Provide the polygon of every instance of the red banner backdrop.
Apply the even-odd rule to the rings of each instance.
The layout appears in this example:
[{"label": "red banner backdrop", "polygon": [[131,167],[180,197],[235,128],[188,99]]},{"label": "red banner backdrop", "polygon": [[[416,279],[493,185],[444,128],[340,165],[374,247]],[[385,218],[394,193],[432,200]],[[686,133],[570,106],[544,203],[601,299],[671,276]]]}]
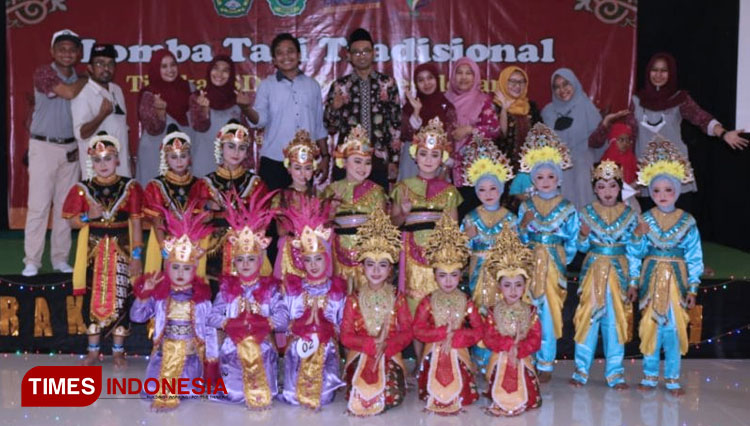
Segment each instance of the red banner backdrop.
[{"label": "red banner backdrop", "polygon": [[333,80],[349,71],[345,55],[346,36],[357,27],[369,28],[375,40],[377,68],[396,77],[402,94],[409,88],[413,68],[420,62],[434,61],[441,67],[441,90],[445,90],[453,62],[466,55],[480,63],[485,91],[494,90],[494,82],[503,66],[510,63],[526,68],[530,77],[529,95],[541,108],[551,99],[550,76],[560,66],[574,69],[588,94],[601,109],[612,110],[627,107],[634,83],[636,0],[289,0],[108,0],[15,0],[6,2],[7,87],[10,212],[10,227],[23,228],[27,193],[27,171],[22,160],[28,144],[28,130],[33,104],[32,73],[37,66],[50,62],[49,45],[52,33],[66,27],[82,35],[84,63],[94,42],[115,43],[118,54],[115,80],[123,89],[127,102],[131,152],[135,154],[140,129],[136,113],[137,93],[144,83],[145,67],[155,49],[168,48],[177,56],[181,74],[200,88],[205,85],[206,65],[219,52],[231,54],[238,67],[238,86],[253,91],[260,80],[272,72],[270,43],[275,34],[289,31],[302,39],[303,71],[318,78],[325,94]]}]

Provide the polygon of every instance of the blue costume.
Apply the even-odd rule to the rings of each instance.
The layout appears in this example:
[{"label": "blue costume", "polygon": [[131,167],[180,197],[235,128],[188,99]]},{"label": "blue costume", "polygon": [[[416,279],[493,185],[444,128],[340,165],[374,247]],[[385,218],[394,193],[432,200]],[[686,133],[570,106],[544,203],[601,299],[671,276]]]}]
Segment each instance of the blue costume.
[{"label": "blue costume", "polygon": [[576,370],[572,378],[583,384],[587,383],[589,370],[595,354],[600,328],[602,336],[606,362],[605,377],[609,386],[625,383],[623,362],[624,354],[624,345],[629,339],[630,320],[632,316],[632,305],[628,302],[626,293],[629,285],[637,286],[637,276],[631,276],[629,267],[632,263],[632,243],[633,233],[638,223],[638,214],[622,202],[608,208],[597,202],[587,205],[580,213],[581,221],[590,227],[591,231],[586,237],[578,236],[578,250],[586,254],[580,274],[580,285],[578,289],[580,300],[574,316],[575,334],[575,360]]},{"label": "blue costume", "polygon": [[631,276],[640,276],[639,298],[642,315],[639,327],[640,349],[644,356],[643,364],[644,376],[641,386],[654,387],[658,384],[660,352],[663,348],[665,355],[665,365],[664,376],[667,390],[681,389],[679,382],[681,357],[688,349],[686,298],[689,294],[696,295],[703,270],[703,258],[700,236],[695,220],[690,214],[679,209],[667,213],[655,208],[642,215],[642,219],[648,224],[649,230],[647,234],[635,239],[635,254],[644,260],[630,263]]},{"label": "blue costume", "polygon": [[577,251],[577,239],[580,225],[578,213],[573,204],[555,192],[552,197],[546,199],[537,194],[522,203],[519,208],[518,217],[523,218],[528,210],[533,213],[533,219],[524,227],[520,228],[520,240],[531,247],[535,256],[531,282],[528,290],[533,304],[537,307],[542,327],[542,347],[536,355],[537,370],[551,373],[556,355],[556,344],[562,333],[562,308],[567,292],[566,266],[572,261]]}]

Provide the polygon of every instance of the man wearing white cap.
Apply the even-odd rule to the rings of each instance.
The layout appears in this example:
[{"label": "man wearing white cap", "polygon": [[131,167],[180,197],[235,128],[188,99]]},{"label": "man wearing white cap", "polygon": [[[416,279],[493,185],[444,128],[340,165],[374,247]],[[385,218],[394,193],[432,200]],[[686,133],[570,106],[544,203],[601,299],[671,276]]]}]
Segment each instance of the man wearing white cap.
[{"label": "man wearing white cap", "polygon": [[82,44],[77,34],[67,29],[56,32],[52,37],[50,51],[53,61],[36,69],[33,78],[35,101],[31,124],[28,157],[29,187],[24,242],[25,255],[24,259],[25,267],[21,273],[25,276],[35,276],[40,268],[45,245],[45,237],[51,206],[53,210],[53,218],[51,240],[51,259],[54,270],[69,273],[73,270],[67,262],[71,245],[71,229],[68,221],[63,219],[61,213],[64,199],[70,187],[79,179],[80,171],[71,115],[70,100],[77,96],[86,83],[86,78],[79,78],[73,68],[80,58]]},{"label": "man wearing white cap", "polygon": [[[71,105],[74,132],[78,142],[78,146],[82,154],[86,153],[89,139],[101,131],[105,131],[110,135],[122,142],[119,157],[121,159],[116,171],[119,176],[132,177],[128,144],[128,127],[126,121],[126,109],[124,96],[121,87],[112,81],[114,77],[116,64],[116,52],[113,46],[109,44],[97,44],[92,47],[88,66],[89,80],[76,98],[72,100]],[[82,172],[86,170],[85,154],[79,157]]]}]

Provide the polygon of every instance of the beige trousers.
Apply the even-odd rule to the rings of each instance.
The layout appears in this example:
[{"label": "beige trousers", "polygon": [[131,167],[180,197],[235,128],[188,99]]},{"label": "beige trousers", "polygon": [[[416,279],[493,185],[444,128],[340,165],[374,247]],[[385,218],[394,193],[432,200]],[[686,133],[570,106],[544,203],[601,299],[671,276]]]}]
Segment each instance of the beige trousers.
[{"label": "beige trousers", "polygon": [[71,246],[71,227],[67,220],[62,218],[62,209],[64,201],[70,188],[80,179],[80,167],[78,161],[68,162],[67,153],[77,148],[77,143],[62,145],[31,139],[29,143],[29,184],[24,243],[25,256],[24,263],[41,267],[45,243],[45,238],[51,206],[53,214],[50,257],[53,265],[68,261],[69,253]]}]

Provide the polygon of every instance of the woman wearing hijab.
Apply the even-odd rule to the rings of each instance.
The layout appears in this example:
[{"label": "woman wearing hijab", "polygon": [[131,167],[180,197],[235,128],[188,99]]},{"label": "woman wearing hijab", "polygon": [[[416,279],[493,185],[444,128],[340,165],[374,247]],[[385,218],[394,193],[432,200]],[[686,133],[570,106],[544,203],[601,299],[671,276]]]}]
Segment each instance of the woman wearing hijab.
[{"label": "woman wearing hijab", "polygon": [[[709,113],[701,108],[686,91],[678,89],[676,62],[673,56],[667,53],[656,53],[650,60],[646,68],[645,85],[633,96],[631,108],[607,115],[589,139],[589,145],[593,147],[601,147],[606,144],[610,127],[619,119],[631,128],[635,145],[636,158],[642,158],[650,141],[658,137],[672,142],[683,155],[687,156],[688,151],[681,134],[681,123],[684,118],[711,136],[719,137],[733,149],[744,149],[748,144],[748,140],[738,135],[745,130],[728,131]],[[682,185],[681,193],[697,191],[695,181]]]},{"label": "woman wearing hijab", "polygon": [[481,77],[478,65],[471,59],[464,57],[456,62],[451,76],[449,89],[445,96],[455,107],[457,119],[455,128],[452,133],[454,143],[452,173],[454,186],[456,186],[464,199],[464,203],[459,208],[459,219],[480,204],[472,186],[463,186],[468,185],[463,178],[463,148],[472,140],[472,134],[476,129],[484,138],[492,140],[500,134],[500,124],[490,96],[481,92],[480,87]]},{"label": "woman wearing hijab", "polygon": [[573,164],[572,168],[564,171],[562,181],[562,196],[572,202],[579,209],[592,202],[594,197],[590,183],[590,170],[594,163],[600,159],[601,151],[589,147],[588,141],[589,137],[602,119],[600,113],[583,90],[579,80],[569,68],[561,68],[554,72],[551,79],[552,95],[552,101],[542,109],[542,121],[549,127],[553,129],[569,149]]},{"label": "woman wearing hijab", "polygon": [[234,63],[228,55],[217,55],[208,65],[206,76],[206,87],[202,90],[193,92],[190,98],[189,118],[194,130],[192,158],[193,158],[193,175],[200,177],[215,171],[216,165],[214,158],[214,140],[216,135],[223,126],[232,119],[241,121],[242,112],[239,103],[250,105],[248,94],[236,91],[235,85],[236,79],[236,73]]},{"label": "woman wearing hijab", "polygon": [[[531,127],[542,120],[539,110],[535,102],[529,100],[527,96],[528,90],[528,75],[524,70],[516,66],[507,66],[499,75],[493,101],[496,106],[500,108],[499,119],[501,133],[496,140],[496,145],[510,160],[514,170],[519,170],[520,147],[522,146]],[[522,197],[531,186],[531,180],[527,173],[518,173],[510,187],[509,195]]]},{"label": "woman wearing hijab", "polygon": [[147,69],[150,84],[142,89],[139,102],[139,118],[143,129],[138,148],[136,177],[141,185],[145,185],[152,179],[159,175],[160,147],[162,140],[166,134],[168,125],[174,123],[181,129],[187,129],[189,125],[187,114],[191,89],[190,84],[180,77],[175,56],[165,48],[153,53],[152,57]]},{"label": "woman wearing hijab", "polygon": [[412,96],[410,92],[407,92],[407,102],[402,111],[401,139],[403,143],[400,156],[398,181],[416,176],[418,171],[416,164],[408,152],[414,135],[422,126],[435,117],[439,117],[450,140],[456,124],[456,112],[453,105],[440,90],[438,81],[439,73],[437,66],[427,62],[416,67],[414,73],[414,84],[416,88],[416,96]]}]

